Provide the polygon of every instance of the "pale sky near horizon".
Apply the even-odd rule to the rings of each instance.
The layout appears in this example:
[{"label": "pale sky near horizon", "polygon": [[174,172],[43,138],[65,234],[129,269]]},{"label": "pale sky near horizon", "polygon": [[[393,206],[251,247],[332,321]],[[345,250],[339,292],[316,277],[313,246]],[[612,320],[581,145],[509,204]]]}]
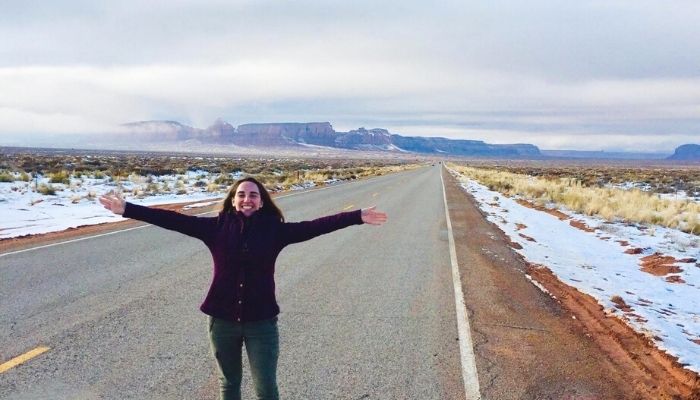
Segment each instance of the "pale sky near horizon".
[{"label": "pale sky near horizon", "polygon": [[106,132],[123,123],[141,120],[173,120],[204,128],[220,117],[235,125],[257,122],[331,122],[336,130],[380,127],[405,136],[433,136],[481,140],[491,143],[532,143],[543,149],[670,151],[683,143],[700,143],[700,1],[604,0],[571,2],[534,0],[454,1],[301,1],[231,0],[111,1],[0,1],[0,143],[49,134]]}]

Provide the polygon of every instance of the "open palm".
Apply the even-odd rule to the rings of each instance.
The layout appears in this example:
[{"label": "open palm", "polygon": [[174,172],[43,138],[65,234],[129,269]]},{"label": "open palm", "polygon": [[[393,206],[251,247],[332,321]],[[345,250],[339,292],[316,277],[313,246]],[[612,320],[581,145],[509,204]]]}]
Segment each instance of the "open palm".
[{"label": "open palm", "polygon": [[104,207],[106,209],[116,214],[122,215],[124,213],[126,202],[118,193],[110,192],[100,196],[99,201]]},{"label": "open palm", "polygon": [[361,212],[362,221],[367,224],[376,225],[380,225],[386,222],[388,218],[386,213],[382,212],[376,211],[374,206],[362,209]]}]

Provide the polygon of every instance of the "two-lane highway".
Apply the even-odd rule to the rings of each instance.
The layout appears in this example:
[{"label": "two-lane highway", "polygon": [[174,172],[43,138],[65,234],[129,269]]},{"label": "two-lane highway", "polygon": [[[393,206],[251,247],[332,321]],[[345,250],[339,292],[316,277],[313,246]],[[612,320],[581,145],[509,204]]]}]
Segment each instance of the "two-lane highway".
[{"label": "two-lane highway", "polygon": [[[390,221],[382,227],[356,226],[286,248],[278,260],[276,276],[280,314],[281,348],[279,378],[281,397],[291,399],[465,399],[440,171],[437,167],[425,168],[283,197],[276,201],[289,221],[305,220],[344,210],[375,205],[389,214]],[[197,309],[211,278],[211,260],[207,249],[199,241],[155,227],[146,228],[0,257],[0,363],[43,345],[50,350],[0,374],[0,398],[15,399],[164,399],[215,399],[217,394],[214,364],[208,348],[205,318]],[[244,398],[254,398],[248,373],[244,377]]]}]

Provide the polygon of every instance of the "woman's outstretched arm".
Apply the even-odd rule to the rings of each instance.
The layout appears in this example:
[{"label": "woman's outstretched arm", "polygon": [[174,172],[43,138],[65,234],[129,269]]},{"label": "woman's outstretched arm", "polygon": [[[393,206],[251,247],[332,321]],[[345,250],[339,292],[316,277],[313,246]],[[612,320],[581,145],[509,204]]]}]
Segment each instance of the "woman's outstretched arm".
[{"label": "woman's outstretched arm", "polygon": [[137,219],[163,228],[176,231],[202,240],[206,242],[213,234],[217,223],[217,218],[204,218],[182,214],[174,211],[152,208],[138,205],[126,202],[119,194],[110,192],[99,197],[99,201],[104,208],[116,214],[122,215],[127,218]]},{"label": "woman's outstretched arm", "polygon": [[387,217],[386,213],[378,211],[373,206],[365,209],[341,213],[320,218],[309,221],[290,223],[283,223],[280,238],[282,246],[305,241],[315,237],[354,225],[359,225],[364,223],[374,225],[381,225],[387,221]]}]

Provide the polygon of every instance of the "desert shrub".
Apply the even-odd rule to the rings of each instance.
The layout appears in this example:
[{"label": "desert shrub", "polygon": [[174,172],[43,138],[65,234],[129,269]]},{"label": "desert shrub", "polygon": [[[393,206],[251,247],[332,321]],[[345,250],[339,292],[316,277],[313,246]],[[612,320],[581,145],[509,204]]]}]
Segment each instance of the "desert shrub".
[{"label": "desert shrub", "polygon": [[127,176],[126,180],[127,180],[135,184],[145,185],[146,184],[151,183],[155,183],[154,182],[151,176],[148,177],[134,173],[132,173]]},{"label": "desert shrub", "polygon": [[105,178],[105,174],[101,171],[100,170],[96,170],[94,173],[94,178],[97,179],[101,179]]},{"label": "desert shrub", "polygon": [[45,195],[56,195],[56,190],[50,183],[48,184],[43,183],[38,186],[37,191],[42,194]]},{"label": "desert shrub", "polygon": [[2,171],[4,172],[0,172],[0,182],[13,182],[16,180],[15,179],[14,175],[8,172]]},{"label": "desert shrub", "polygon": [[30,175],[27,173],[23,171],[20,174],[19,179],[20,181],[27,182],[31,180],[32,179]]},{"label": "desert shrub", "polygon": [[325,172],[315,171],[304,171],[300,179],[305,182],[313,182],[317,184],[320,184],[324,182],[328,179],[327,175]]},{"label": "desert shrub", "polygon": [[150,194],[155,194],[160,193],[160,187],[157,183],[153,182],[150,183],[149,182],[146,188],[146,191],[152,193]]},{"label": "desert shrub", "polygon": [[228,186],[232,185],[235,181],[235,179],[229,175],[221,174],[215,178],[214,183],[218,184],[219,185],[224,185]]},{"label": "desert shrub", "polygon": [[64,170],[62,170],[57,172],[49,174],[49,182],[52,183],[69,184],[70,182],[70,176],[68,172]]}]

